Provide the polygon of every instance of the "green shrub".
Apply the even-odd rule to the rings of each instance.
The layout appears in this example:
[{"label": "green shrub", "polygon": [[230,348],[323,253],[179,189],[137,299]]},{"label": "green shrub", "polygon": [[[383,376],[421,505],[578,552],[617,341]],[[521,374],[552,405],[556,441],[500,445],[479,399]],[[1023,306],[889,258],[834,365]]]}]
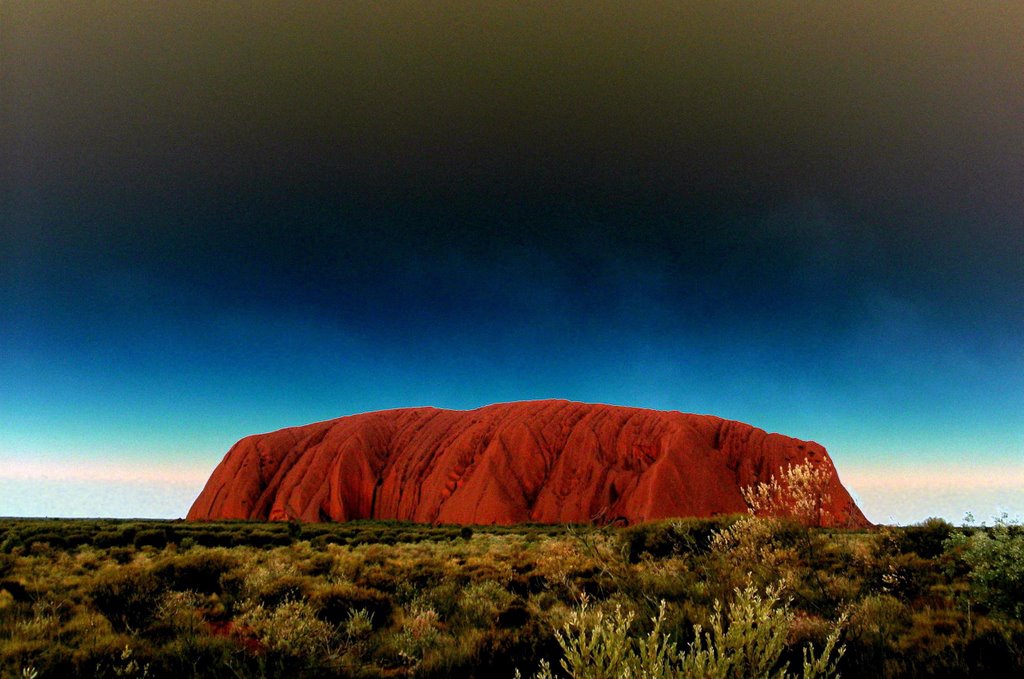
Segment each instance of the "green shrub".
[{"label": "green shrub", "polygon": [[1010,524],[1004,519],[988,530],[978,529],[970,535],[957,531],[946,542],[946,548],[970,567],[969,576],[974,594],[979,602],[1000,613],[1024,621],[1024,531],[1021,526]]},{"label": "green shrub", "polygon": [[[285,532],[277,532],[270,530],[263,529],[261,530],[254,530],[247,534],[245,544],[254,547],[265,547],[280,546],[290,544],[291,540]],[[204,541],[200,544],[205,544],[209,541]],[[216,544],[220,544],[218,539]]]},{"label": "green shrub", "polygon": [[[105,634],[85,639],[74,649],[69,658],[61,658],[57,661],[66,666],[69,671],[64,676],[87,677],[143,677],[148,675],[149,662],[147,658],[143,658],[137,643],[132,643],[131,639],[124,635]],[[43,676],[62,676],[58,670]]]},{"label": "green shrub", "polygon": [[130,563],[133,559],[135,555],[135,550],[130,547],[113,547],[107,550],[107,553],[114,562],[123,565]]},{"label": "green shrub", "polygon": [[9,536],[0,543],[0,553],[7,554],[12,554],[14,551],[23,547],[23,541],[16,536]]},{"label": "green shrub", "polygon": [[327,534],[325,535],[319,535],[310,539],[310,545],[315,549],[325,549],[328,545],[335,544],[344,544],[344,539],[340,536]]},{"label": "green shrub", "polygon": [[233,638],[208,634],[196,634],[176,637],[159,649],[159,654],[153,658],[151,677],[177,677],[193,679],[209,678],[260,676],[257,668],[247,669],[238,642]]},{"label": "green shrub", "polygon": [[954,531],[953,525],[941,518],[930,518],[918,524],[905,527],[898,532],[898,547],[903,553],[914,552],[925,558],[936,558],[944,553],[946,542]]},{"label": "green shrub", "polygon": [[265,606],[274,607],[290,600],[297,600],[306,598],[312,586],[308,578],[303,576],[285,575],[264,583],[256,593],[256,599]]},{"label": "green shrub", "polygon": [[675,555],[690,554],[695,555],[704,554],[710,549],[712,536],[734,521],[736,517],[722,517],[713,519],[678,519],[634,525],[621,531],[620,539],[624,541],[630,562],[636,563],[645,555],[657,558],[663,558]]},{"label": "green shrub", "polygon": [[[332,572],[334,565],[334,559],[330,553],[316,553],[310,559],[304,568],[304,572],[313,576],[325,576]],[[316,546],[311,544],[312,547],[316,548]]]},{"label": "green shrub", "polygon": [[806,569],[801,560],[800,551],[793,543],[792,524],[779,519],[745,516],[718,531],[712,536],[708,567],[714,575],[709,582],[710,591],[723,599],[734,589],[752,578],[764,587],[780,580],[790,584],[798,583]]},{"label": "green shrub", "polygon": [[22,582],[12,579],[0,580],[0,591],[7,592],[13,602],[23,603],[33,601],[33,596]]},{"label": "green shrub", "polygon": [[537,666],[541,659],[557,655],[560,650],[550,621],[531,616],[524,624],[512,627],[495,626],[487,630],[478,647],[477,666],[479,670],[476,676],[508,676],[509,668],[517,666]]},{"label": "green shrub", "polygon": [[317,618],[311,603],[303,600],[287,600],[272,607],[258,605],[249,609],[240,619],[240,623],[252,632],[262,645],[270,675],[283,676],[298,671],[301,677],[307,673],[317,675],[319,670],[336,667],[340,661],[339,646],[334,627]]},{"label": "green shrub", "polygon": [[965,654],[965,664],[975,672],[977,676],[988,677],[1017,677],[1024,676],[1024,625],[1014,625],[1000,624],[990,619],[981,619],[975,626]]},{"label": "green shrub", "polygon": [[318,589],[312,593],[311,600],[320,618],[334,625],[343,625],[354,611],[363,610],[372,618],[374,626],[378,628],[386,626],[390,622],[392,613],[392,601],[379,591],[358,586],[348,583],[338,583]]},{"label": "green shrub", "polygon": [[157,567],[156,574],[174,590],[190,590],[206,594],[218,593],[222,591],[221,578],[225,574],[239,566],[239,559],[224,548],[193,550],[185,554],[176,556]]},{"label": "green shrub", "polygon": [[151,621],[162,592],[160,582],[151,569],[133,565],[105,569],[97,573],[89,591],[92,600],[98,610],[105,615],[115,629],[119,631],[138,630],[145,628]]},{"label": "green shrub", "polygon": [[53,532],[43,532],[34,536],[30,549],[38,545],[47,545],[46,549],[64,549],[68,547],[68,540],[63,536]]},{"label": "green shrub", "polygon": [[[514,609],[518,612],[508,612],[514,600],[514,596],[498,583],[493,581],[482,581],[470,585],[459,592],[456,617],[461,622],[472,627],[488,627],[497,622],[500,614],[505,616],[505,627],[510,626],[514,622],[525,623],[528,614],[521,604]],[[524,619],[518,621],[519,616]]]},{"label": "green shrub", "polygon": [[153,547],[159,549],[166,547],[168,543],[168,538],[166,530],[154,529],[149,529],[138,531],[135,535],[133,542],[134,547],[137,549],[144,547]]},{"label": "green shrub", "polygon": [[911,609],[902,601],[888,594],[866,596],[853,607],[845,638],[848,651],[843,661],[846,676],[899,676],[894,664],[900,658],[899,641],[911,627]]},{"label": "green shrub", "polygon": [[130,524],[120,526],[114,544],[125,547],[133,544],[137,534],[137,527]]}]

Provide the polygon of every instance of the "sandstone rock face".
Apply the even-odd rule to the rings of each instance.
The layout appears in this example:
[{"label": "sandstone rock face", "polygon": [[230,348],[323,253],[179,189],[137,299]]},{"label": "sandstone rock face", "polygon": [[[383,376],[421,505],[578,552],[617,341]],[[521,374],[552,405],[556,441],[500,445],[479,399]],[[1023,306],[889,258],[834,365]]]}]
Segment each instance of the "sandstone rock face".
[{"label": "sandstone rock face", "polygon": [[835,524],[861,526],[868,523],[841,483],[824,447],[717,417],[555,400],[495,404],[472,411],[414,408],[372,412],[244,438],[228,451],[188,513],[188,520],[225,519],[339,521],[367,518],[408,520],[428,523],[489,524],[627,521],[633,523],[664,518],[746,512],[740,488],[765,480],[788,465],[808,461],[827,469],[831,477],[829,512]]}]

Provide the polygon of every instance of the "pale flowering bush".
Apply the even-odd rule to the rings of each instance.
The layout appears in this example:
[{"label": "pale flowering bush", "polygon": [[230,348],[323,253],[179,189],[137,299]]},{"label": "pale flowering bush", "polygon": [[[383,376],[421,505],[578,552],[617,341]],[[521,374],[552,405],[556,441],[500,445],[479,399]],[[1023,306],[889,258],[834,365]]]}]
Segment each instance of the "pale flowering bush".
[{"label": "pale flowering bush", "polygon": [[769,481],[756,484],[740,489],[751,515],[785,518],[790,518],[806,526],[825,526],[831,517],[828,508],[832,498],[829,490],[831,476],[827,470],[808,462],[796,465],[789,465],[779,474],[772,476]]},{"label": "pale flowering bush", "polygon": [[61,629],[61,610],[63,604],[47,600],[39,600],[32,605],[32,615],[18,622],[19,630],[23,636],[32,639],[44,639],[52,636]]},{"label": "pale flowering bush", "polygon": [[195,635],[205,630],[205,623],[200,610],[204,604],[202,597],[193,591],[177,591],[169,590],[162,595],[155,610],[155,619],[180,633],[187,633],[191,635]]},{"label": "pale flowering bush", "polygon": [[344,624],[344,629],[346,637],[351,641],[362,641],[370,637],[373,631],[373,615],[365,609],[351,609]]},{"label": "pale flowering bush", "polygon": [[432,609],[423,609],[415,610],[411,618],[407,619],[405,629],[413,639],[424,641],[430,641],[436,634],[440,622],[438,614]]},{"label": "pale flowering bush", "polygon": [[486,627],[493,623],[499,612],[510,604],[514,598],[501,584],[488,580],[471,583],[463,591],[458,606],[458,614],[460,619],[470,626]]},{"label": "pale flowering bush", "polygon": [[569,574],[583,563],[583,556],[576,544],[566,541],[560,541],[547,544],[537,560],[537,573],[544,576],[546,580],[568,591],[572,590]]},{"label": "pale flowering bush", "polygon": [[123,648],[117,660],[113,664],[111,668],[113,672],[114,676],[135,679],[144,679],[150,676],[150,667],[149,663],[141,663],[134,657],[134,652],[130,645],[126,644]]},{"label": "pale flowering bush", "polygon": [[250,630],[264,647],[287,656],[299,658],[327,658],[336,654],[335,631],[331,625],[317,618],[315,610],[309,602],[304,600],[288,600],[272,608],[267,608],[261,604],[252,605],[238,620],[239,625]]},{"label": "pale flowering bush", "polygon": [[416,608],[412,609],[403,622],[402,629],[392,636],[391,643],[398,658],[407,665],[416,667],[423,659],[425,654],[437,646],[441,642],[440,619],[436,611],[429,608]]},{"label": "pale flowering bush", "polygon": [[245,596],[255,599],[284,579],[297,577],[299,573],[296,561],[284,550],[273,550],[262,560],[250,565],[245,575],[242,591]]}]

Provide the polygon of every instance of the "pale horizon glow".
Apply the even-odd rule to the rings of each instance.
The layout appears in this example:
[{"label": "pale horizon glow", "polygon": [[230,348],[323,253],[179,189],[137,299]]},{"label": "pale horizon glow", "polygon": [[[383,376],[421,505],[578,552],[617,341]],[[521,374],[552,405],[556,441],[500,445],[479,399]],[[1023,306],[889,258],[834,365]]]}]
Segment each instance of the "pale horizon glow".
[{"label": "pale horizon glow", "polygon": [[890,489],[895,492],[902,489],[945,489],[950,487],[980,489],[1019,489],[1024,487],[1024,461],[1017,466],[987,465],[962,465],[937,463],[928,468],[921,466],[892,465],[888,466],[850,464],[839,472],[842,483],[862,488]]},{"label": "pale horizon glow", "polygon": [[[133,462],[96,462],[89,465],[63,465],[51,462],[31,462],[0,466],[0,516],[88,518],[139,518],[172,519],[183,518],[208,479],[216,462],[207,464],[176,465]],[[971,465],[937,464],[929,468],[905,465],[851,464],[838,466],[840,479],[869,519],[874,523],[908,525],[936,516],[959,525],[969,511],[979,522],[990,522],[1005,513],[1013,520],[1024,519],[1024,499],[1018,490],[1024,486],[1024,466],[1023,462],[1016,465]],[[128,511],[125,507],[141,507],[145,509]]]},{"label": "pale horizon glow", "polygon": [[959,526],[969,512],[979,522],[991,522],[1005,514],[1012,520],[1024,520],[1024,495],[1019,491],[1024,485],[1024,461],[1015,465],[983,464],[960,465],[937,463],[929,467],[898,465],[849,465],[839,470],[840,478],[869,520],[876,523],[909,525],[934,517],[941,518]]},{"label": "pale horizon glow", "polygon": [[188,466],[181,464],[97,461],[91,461],[88,466],[80,465],[71,466],[52,462],[28,461],[0,468],[0,479],[23,481],[37,479],[97,482],[132,483],[204,484],[212,471],[214,465],[202,465]]}]

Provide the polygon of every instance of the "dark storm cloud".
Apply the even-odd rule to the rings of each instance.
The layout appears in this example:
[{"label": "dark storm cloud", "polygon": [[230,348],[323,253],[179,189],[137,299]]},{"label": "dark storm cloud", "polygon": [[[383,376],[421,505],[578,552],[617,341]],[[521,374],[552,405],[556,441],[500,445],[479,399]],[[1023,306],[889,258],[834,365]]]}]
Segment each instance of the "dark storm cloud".
[{"label": "dark storm cloud", "polygon": [[223,5],[199,2],[173,5],[6,3],[2,6],[4,194],[3,283],[10,292],[54,308],[54,296],[100,299],[112,279],[175,282],[186,305],[296,307],[385,334],[400,326],[481,332],[502,324],[605,325],[633,320],[648,332],[700,332],[736,322],[757,333],[844,329],[879,298],[906,297],[937,317],[971,318],[1001,332],[1019,330],[1024,194],[1023,11],[1019,3],[964,4],[650,3],[473,4],[385,3]]}]

